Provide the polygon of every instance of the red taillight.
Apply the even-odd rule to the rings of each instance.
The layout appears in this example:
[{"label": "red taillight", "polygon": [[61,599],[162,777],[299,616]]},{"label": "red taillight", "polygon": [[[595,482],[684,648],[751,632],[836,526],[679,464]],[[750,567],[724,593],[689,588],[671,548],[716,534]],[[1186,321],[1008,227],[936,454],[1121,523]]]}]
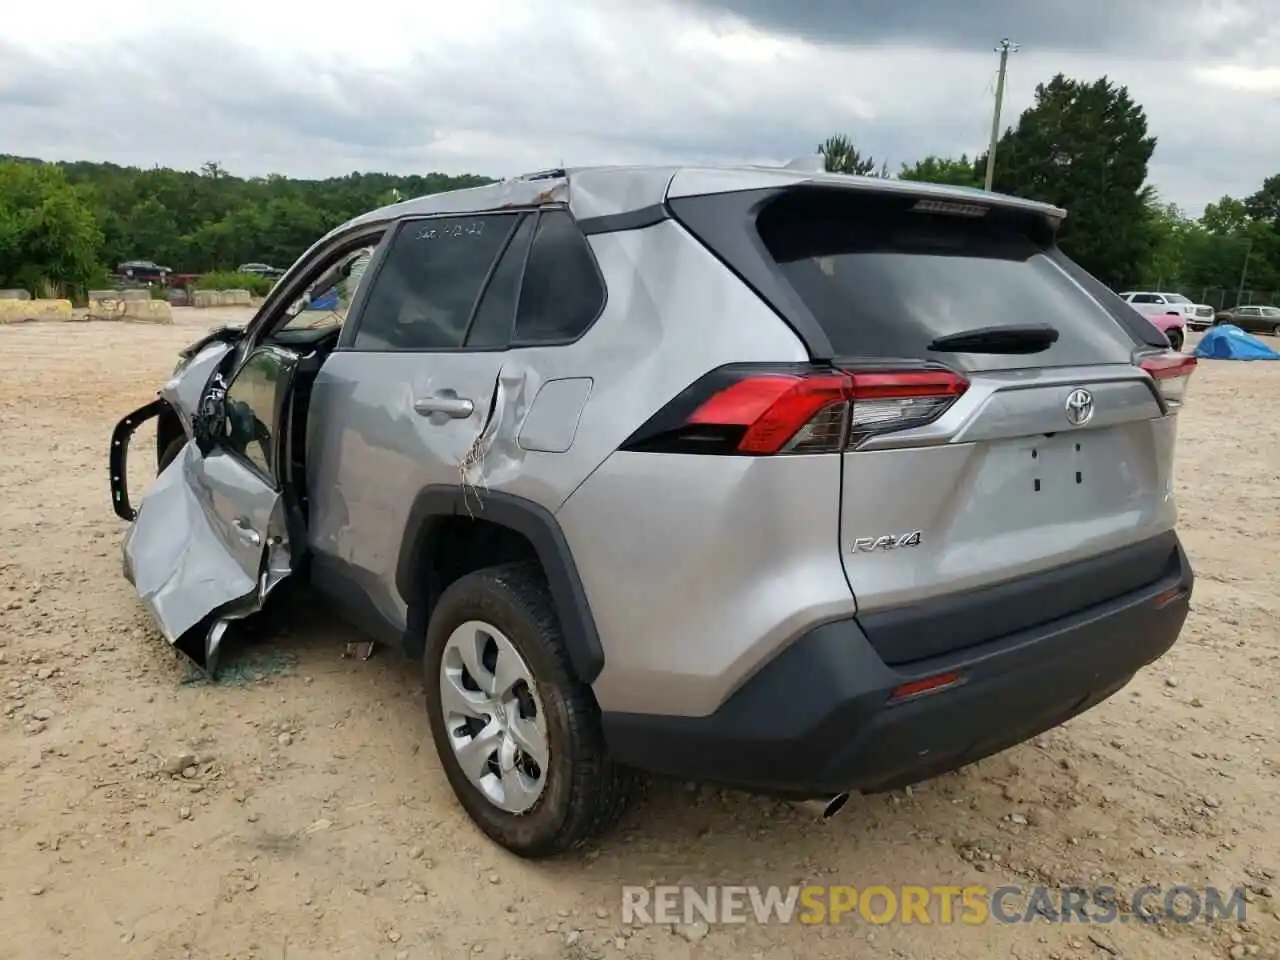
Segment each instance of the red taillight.
[{"label": "red taillight", "polygon": [[1153,378],[1167,404],[1171,406],[1179,406],[1183,401],[1189,381],[1197,366],[1197,359],[1193,356],[1174,351],[1170,351],[1141,359],[1138,365]]},{"label": "red taillight", "polygon": [[963,377],[943,369],[818,371],[744,369],[739,367],[717,370],[686,391],[627,441],[623,449],[757,455],[837,452],[858,444],[871,435],[921,426],[937,418],[969,385]]},{"label": "red taillight", "polygon": [[[714,394],[694,411],[687,423],[746,427],[736,446],[736,453],[774,454],[789,446],[796,452],[815,452],[802,449],[810,439],[820,444],[833,439],[829,415],[835,413],[836,440],[843,431],[844,410],[850,397],[850,377],[842,374],[820,374],[816,375],[765,375],[745,378]],[[827,429],[814,437],[798,436],[829,407]]]}]

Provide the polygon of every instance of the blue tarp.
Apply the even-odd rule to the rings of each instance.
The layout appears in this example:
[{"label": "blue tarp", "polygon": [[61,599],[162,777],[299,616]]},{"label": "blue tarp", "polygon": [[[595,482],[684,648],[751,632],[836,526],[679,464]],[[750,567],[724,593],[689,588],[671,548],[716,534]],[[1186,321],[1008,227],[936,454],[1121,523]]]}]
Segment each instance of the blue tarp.
[{"label": "blue tarp", "polygon": [[339,302],[338,291],[335,287],[311,300],[307,309],[314,310],[337,310],[339,307]]},{"label": "blue tarp", "polygon": [[1236,325],[1224,324],[1212,328],[1205,333],[1196,347],[1195,356],[1199,358],[1233,360],[1280,360],[1280,353],[1255,336],[1247,333]]}]

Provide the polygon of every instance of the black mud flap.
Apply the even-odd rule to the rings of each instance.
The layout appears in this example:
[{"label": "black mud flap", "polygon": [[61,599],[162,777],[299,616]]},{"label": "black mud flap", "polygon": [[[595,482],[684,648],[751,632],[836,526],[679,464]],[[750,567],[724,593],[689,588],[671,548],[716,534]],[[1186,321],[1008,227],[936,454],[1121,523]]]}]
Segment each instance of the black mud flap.
[{"label": "black mud flap", "polygon": [[127,466],[129,446],[133,435],[140,425],[158,416],[167,403],[162,399],[157,399],[134,411],[118,422],[112,433],[109,454],[109,473],[113,511],[122,519],[131,522],[136,519],[137,512],[130,501],[128,491]]}]

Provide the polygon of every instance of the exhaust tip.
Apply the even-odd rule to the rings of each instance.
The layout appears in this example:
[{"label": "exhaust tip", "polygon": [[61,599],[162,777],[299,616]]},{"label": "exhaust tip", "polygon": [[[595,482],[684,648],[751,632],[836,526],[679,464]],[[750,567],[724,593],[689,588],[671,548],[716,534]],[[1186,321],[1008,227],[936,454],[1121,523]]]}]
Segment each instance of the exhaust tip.
[{"label": "exhaust tip", "polygon": [[793,803],[794,807],[819,820],[825,821],[830,819],[842,810],[850,798],[850,793],[844,792],[831,797],[797,802]]},{"label": "exhaust tip", "polygon": [[829,819],[833,817],[843,809],[851,796],[846,792],[837,795],[829,800],[823,812],[823,819]]}]

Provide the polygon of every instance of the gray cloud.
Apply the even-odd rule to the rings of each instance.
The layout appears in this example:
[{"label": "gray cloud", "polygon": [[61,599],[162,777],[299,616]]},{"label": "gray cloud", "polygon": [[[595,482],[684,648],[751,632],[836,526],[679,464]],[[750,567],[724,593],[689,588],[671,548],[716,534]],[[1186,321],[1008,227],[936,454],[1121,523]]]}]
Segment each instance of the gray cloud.
[{"label": "gray cloud", "polygon": [[1131,57],[1152,58],[1197,51],[1203,55],[1226,54],[1249,46],[1276,29],[1275,8],[1266,0],[1227,0],[1210,4],[1202,0],[1073,0],[1069,3],[1051,3],[1040,0],[915,0],[894,3],[881,0],[680,0],[692,8],[737,16],[764,30],[791,34],[813,42],[858,45],[897,43],[985,51],[1003,36],[1042,50],[1095,52],[1108,49]]},{"label": "gray cloud", "polygon": [[62,81],[66,73],[52,64],[0,39],[0,110],[6,111],[16,108],[53,108],[63,105],[67,91]]},{"label": "gray cloud", "polygon": [[[327,172],[345,156],[379,168],[405,159],[420,166],[449,151],[449,140],[477,135],[516,149],[475,158],[487,173],[517,173],[531,159],[536,167],[560,162],[622,162],[634,158],[744,158],[808,152],[826,135],[833,119],[844,126],[854,117],[832,115],[824,98],[814,101],[803,82],[749,89],[712,59],[686,61],[674,72],[664,39],[656,33],[647,41],[656,57],[632,45],[633,58],[623,69],[570,33],[552,30],[521,59],[518,77],[505,69],[511,54],[503,49],[435,52],[414,58],[391,75],[369,71],[363,64],[336,59],[303,64],[277,61],[216,37],[189,47],[167,47],[149,36],[114,42],[111,64],[80,60],[75,70],[50,71],[42,66],[41,84],[50,100],[70,105],[68,109],[22,118],[21,131],[43,149],[56,142],[59,157],[73,144],[110,141],[119,131],[132,146],[138,133],[163,157],[180,147],[226,158],[256,139],[263,155],[250,161],[255,173],[274,156],[292,157],[288,171]],[[20,71],[36,69],[37,61],[20,49],[0,47],[0,55]]]},{"label": "gray cloud", "polygon": [[[718,0],[682,0],[683,11],[600,0],[579,8],[565,0],[568,11],[463,37],[441,29],[395,55],[308,53],[305,46],[254,49],[233,35],[207,30],[195,42],[169,43],[168,34],[122,36],[106,46],[59,48],[59,60],[37,55],[12,40],[0,40],[0,123],[6,152],[60,159],[100,159],[146,167],[156,164],[193,168],[211,159],[242,175],[328,176],[358,170],[475,172],[498,176],[565,163],[772,161],[809,152],[831,132],[848,132],[863,151],[890,162],[890,170],[928,154],[976,153],[986,145],[995,59],[986,38],[975,53],[960,50],[962,33],[923,40],[889,49],[782,41],[696,21],[689,5]],[[1028,47],[1012,64],[1005,120],[1011,124],[1030,102],[1035,84],[1060,70],[1085,79],[1108,73],[1147,107],[1153,131],[1160,139],[1151,174],[1164,196],[1193,210],[1225,193],[1249,194],[1276,168],[1277,158],[1259,131],[1280,126],[1280,103],[1274,95],[1238,93],[1203,85],[1193,75],[1203,56],[1179,59],[1168,51],[1160,62]],[[806,31],[803,17],[784,26],[794,34]]]}]

